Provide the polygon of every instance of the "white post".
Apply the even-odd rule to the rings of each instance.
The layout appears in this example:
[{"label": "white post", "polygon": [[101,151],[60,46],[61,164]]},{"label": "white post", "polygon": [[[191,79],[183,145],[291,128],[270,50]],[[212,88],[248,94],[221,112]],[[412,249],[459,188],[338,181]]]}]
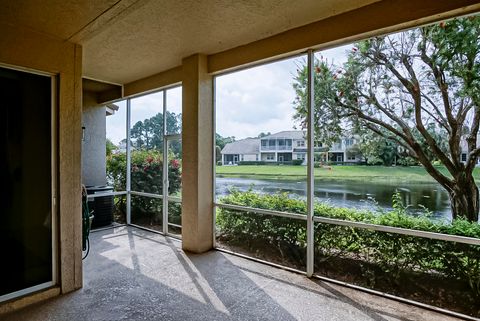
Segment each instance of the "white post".
[{"label": "white post", "polygon": [[307,139],[308,141],[307,150],[307,227],[307,277],[312,277],[314,270],[314,224],[313,220],[314,208],[314,135],[314,119],[313,115],[314,97],[314,54],[312,50],[308,50],[308,89],[307,112]]},{"label": "white post", "polygon": [[168,177],[168,141],[166,137],[167,133],[167,100],[166,96],[167,92],[165,89],[163,92],[163,172],[162,183],[163,181],[162,192],[163,197],[162,206],[162,229],[164,234],[167,235],[168,233],[168,184],[169,186]]},{"label": "white post", "polygon": [[131,224],[131,133],[130,129],[131,117],[131,100],[127,98],[127,102],[126,109],[127,107],[126,116],[126,168],[126,189],[127,193],[126,198],[126,218],[127,224]]}]

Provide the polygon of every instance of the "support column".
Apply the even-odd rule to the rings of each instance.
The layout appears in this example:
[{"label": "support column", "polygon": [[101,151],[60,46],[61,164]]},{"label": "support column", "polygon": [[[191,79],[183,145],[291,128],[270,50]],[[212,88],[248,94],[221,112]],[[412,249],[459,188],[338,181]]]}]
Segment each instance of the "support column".
[{"label": "support column", "polygon": [[183,250],[198,253],[209,251],[213,246],[213,151],[214,146],[213,137],[213,78],[207,72],[207,57],[199,53],[183,59],[182,66],[182,148],[182,243]]}]

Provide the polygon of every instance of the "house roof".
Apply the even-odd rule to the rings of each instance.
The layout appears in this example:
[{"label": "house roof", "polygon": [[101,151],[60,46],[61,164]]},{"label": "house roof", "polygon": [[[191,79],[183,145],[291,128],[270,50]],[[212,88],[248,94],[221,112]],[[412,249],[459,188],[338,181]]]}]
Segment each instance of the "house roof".
[{"label": "house roof", "polygon": [[246,138],[248,139],[244,139],[229,143],[225,145],[221,152],[223,154],[255,154],[259,153],[259,151],[260,139],[256,138]]},{"label": "house roof", "polygon": [[262,139],[275,138],[288,138],[296,140],[300,140],[305,139],[306,133],[305,131],[283,131],[276,133],[263,137],[262,138]]},{"label": "house roof", "polygon": [[118,106],[114,104],[107,104],[106,107],[106,116],[109,116],[115,114],[115,112],[119,110],[119,106]]}]

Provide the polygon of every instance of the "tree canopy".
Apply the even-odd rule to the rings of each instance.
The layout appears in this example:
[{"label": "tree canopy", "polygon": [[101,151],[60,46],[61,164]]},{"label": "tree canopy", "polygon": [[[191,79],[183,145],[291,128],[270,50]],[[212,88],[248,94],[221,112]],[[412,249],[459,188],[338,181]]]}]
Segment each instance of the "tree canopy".
[{"label": "tree canopy", "polygon": [[[145,149],[149,150],[153,149],[162,150],[163,146],[163,113],[159,113],[154,116],[134,124],[131,131],[132,146],[137,149]],[[172,112],[167,111],[166,115],[167,133],[181,133],[181,114],[177,114]]]},{"label": "tree canopy", "polygon": [[[315,62],[314,85],[314,115],[316,139],[332,142],[347,129],[360,135],[371,132],[398,145],[411,157],[424,166],[427,172],[445,188],[450,196],[453,217],[464,216],[473,221],[478,221],[479,201],[478,189],[472,175],[480,150],[477,144],[480,119],[480,19],[476,17],[466,17],[386,36],[376,37],[355,43],[348,55],[347,61],[340,66],[321,58]],[[295,102],[296,113],[295,119],[304,127],[307,103],[307,71],[304,67],[298,72],[293,85],[297,95]],[[431,162],[435,159],[444,165],[450,175],[443,175]],[[461,153],[467,153],[467,159],[462,162]]]}]

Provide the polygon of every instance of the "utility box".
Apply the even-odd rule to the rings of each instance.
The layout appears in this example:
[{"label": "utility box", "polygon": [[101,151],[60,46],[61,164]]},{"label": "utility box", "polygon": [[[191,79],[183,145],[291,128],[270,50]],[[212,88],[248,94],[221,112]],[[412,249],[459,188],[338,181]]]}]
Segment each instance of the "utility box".
[{"label": "utility box", "polygon": [[[112,194],[107,196],[99,196],[88,200],[89,211],[93,211],[94,218],[92,222],[92,228],[95,228],[109,225],[113,223],[113,219],[114,197]],[[87,195],[101,194],[106,193],[113,192],[113,187],[109,186],[86,186]]]}]

